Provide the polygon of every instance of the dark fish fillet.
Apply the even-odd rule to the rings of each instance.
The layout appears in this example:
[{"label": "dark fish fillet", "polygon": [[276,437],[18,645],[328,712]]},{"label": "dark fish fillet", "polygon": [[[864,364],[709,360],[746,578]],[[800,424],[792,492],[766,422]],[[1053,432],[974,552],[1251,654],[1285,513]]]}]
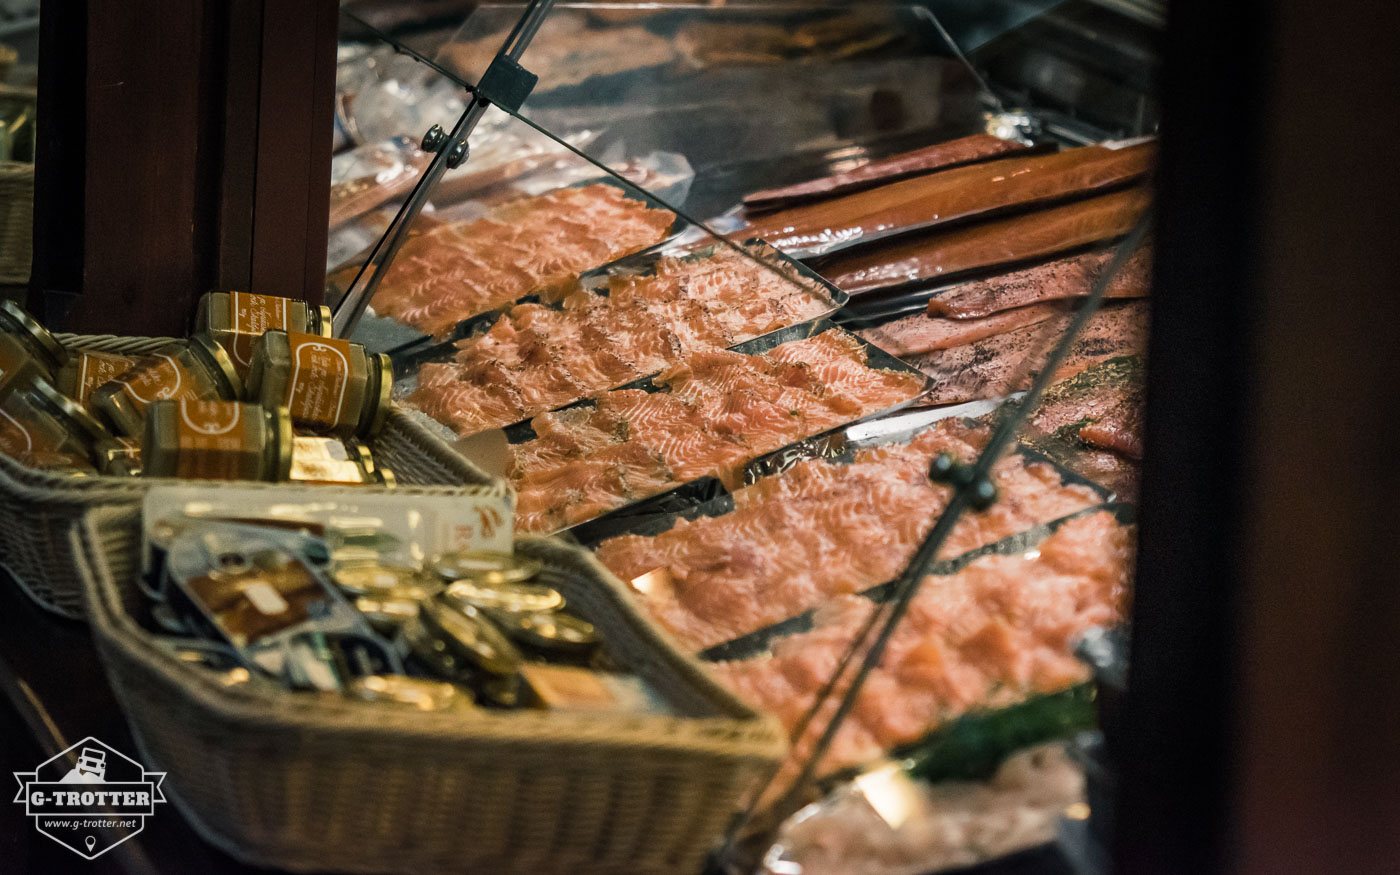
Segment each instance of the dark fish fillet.
[{"label": "dark fish fillet", "polygon": [[1080,439],[1092,446],[1117,452],[1136,460],[1141,460],[1143,455],[1142,439],[1143,405],[1136,401],[1124,401],[1116,405],[1098,422],[1083,426],[1079,431]]},{"label": "dark fish fillet", "polygon": [[919,313],[873,328],[860,332],[864,338],[898,357],[930,352],[965,345],[981,339],[1036,324],[1064,311],[1055,301],[997,313],[981,319],[950,319]]},{"label": "dark fish fillet", "polygon": [[[1100,250],[1053,261],[1033,267],[963,284],[935,294],[928,302],[927,315],[964,319],[979,319],[1001,312],[1041,302],[1086,296],[1100,273],[1113,258],[1112,250]],[[1151,248],[1145,247],[1132,255],[1110,282],[1106,292],[1107,298],[1135,298],[1148,296],[1151,282]]]},{"label": "dark fish fillet", "polygon": [[974,270],[1043,257],[1127,234],[1151,200],[1148,189],[1140,187],[1025,214],[981,223],[951,231],[921,236],[914,240],[900,241],[834,259],[821,271],[830,281],[853,295],[914,283],[925,283]]},{"label": "dark fish fillet", "polygon": [[758,220],[739,233],[746,238],[759,237],[784,250],[832,250],[876,241],[897,233],[922,229],[1008,210],[1086,196],[1139,179],[1151,169],[1157,149],[1151,142],[1119,149],[1091,146],[1048,155],[1018,157],[965,167],[882,186],[875,189],[776,213]]},{"label": "dark fish fillet", "polygon": [[914,175],[949,169],[1022,152],[1032,148],[1024,144],[981,133],[870,162],[854,170],[784,187],[757,192],[746,196],[743,201],[747,210],[764,211],[789,207],[819,199],[852,193]]},{"label": "dark fish fillet", "polygon": [[[1065,314],[1057,319],[980,340],[964,346],[912,357],[908,361],[934,378],[935,384],[928,396],[928,404],[944,404],[998,397],[1027,388],[1050,345],[1044,341],[1048,337],[1058,338],[1072,316]],[[1146,302],[1133,301],[1107,305],[1093,316],[1085,330],[1074,343],[1058,374],[1061,379],[1071,376],[1095,363],[1116,357],[1141,353],[1145,349],[1148,312]]]}]

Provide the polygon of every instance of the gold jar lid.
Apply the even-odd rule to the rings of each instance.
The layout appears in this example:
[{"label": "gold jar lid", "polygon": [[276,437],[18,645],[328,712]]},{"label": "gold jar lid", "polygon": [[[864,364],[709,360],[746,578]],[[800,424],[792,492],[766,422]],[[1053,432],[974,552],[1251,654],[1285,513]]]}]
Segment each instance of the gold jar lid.
[{"label": "gold jar lid", "polygon": [[206,358],[223,378],[232,394],[227,400],[237,400],[243,398],[243,385],[231,359],[225,349],[205,334],[201,333],[190,336],[189,345],[192,351]]},{"label": "gold jar lid", "polygon": [[489,585],[497,585],[523,583],[536,577],[543,567],[539,561],[504,552],[488,551],[454,551],[437,556],[432,562],[433,571],[445,581],[471,580]]},{"label": "gold jar lid", "polygon": [[392,403],[392,395],[394,380],[394,373],[391,359],[388,355],[380,353],[368,355],[370,370],[378,373],[378,392],[365,429],[362,433],[366,438],[377,434],[383,427]]},{"label": "gold jar lid", "polygon": [[266,410],[266,414],[277,438],[277,464],[274,482],[284,482],[290,479],[293,460],[294,432],[292,420],[288,408],[280,406]]},{"label": "gold jar lid", "polygon": [[308,308],[308,313],[315,321],[315,325],[310,327],[316,333],[324,337],[332,337],[333,316],[331,308],[325,305],[320,305],[315,308]]},{"label": "gold jar lid", "polygon": [[112,434],[81,405],[60,393],[49,383],[42,379],[35,379],[30,388],[31,396],[42,405],[60,417],[68,420],[76,429],[82,438],[91,445],[90,453],[96,462],[100,446],[113,442]]},{"label": "gold jar lid", "polygon": [[500,610],[512,613],[536,613],[558,610],[564,607],[565,599],[559,591],[542,585],[526,583],[505,583],[493,584],[479,580],[463,579],[449,584],[446,591],[448,597],[455,602],[468,604],[481,609]]},{"label": "gold jar lid", "polygon": [[457,656],[488,674],[502,676],[514,674],[522,660],[518,651],[493,623],[479,611],[467,605],[454,605],[435,599],[424,604],[419,616],[428,632],[443,642]]},{"label": "gold jar lid", "polygon": [[459,688],[450,683],[398,675],[370,675],[353,679],[346,688],[346,693],[349,697],[363,701],[388,702],[413,706],[424,711],[441,711],[470,708],[473,704],[469,695]]},{"label": "gold jar lid", "polygon": [[68,359],[68,352],[50,332],[21,307],[7,299],[0,299],[0,317],[12,322],[32,339],[43,352],[52,359],[55,368],[65,363]]},{"label": "gold jar lid", "polygon": [[337,584],[344,590],[354,595],[384,598],[409,598],[420,601],[432,598],[442,589],[442,585],[415,568],[403,566],[382,565],[373,563],[358,563],[335,568],[331,573]]}]

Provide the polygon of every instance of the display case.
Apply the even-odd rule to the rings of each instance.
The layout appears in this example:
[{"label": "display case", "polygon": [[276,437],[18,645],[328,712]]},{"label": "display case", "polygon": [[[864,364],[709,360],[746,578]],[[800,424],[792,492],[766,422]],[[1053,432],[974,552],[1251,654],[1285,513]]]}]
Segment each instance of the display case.
[{"label": "display case", "polygon": [[1024,34],[1014,18],[989,25],[965,52],[935,8],[912,4],[561,4],[534,21],[535,7],[485,5],[418,31],[348,7],[336,125],[351,148],[339,157],[328,295],[341,306],[340,329],[402,363],[399,395],[471,455],[495,441],[525,530],[563,533],[595,551],[647,614],[737,693],[783,719],[796,750],[732,830],[718,865],[774,872],[928,872],[1037,855],[1049,860],[1062,825],[1086,819],[1085,754],[1063,740],[1094,725],[1092,667],[1072,652],[1081,636],[1122,622],[1131,570],[1151,256],[1144,225],[1156,152],[1152,111],[1138,104],[1131,119],[1104,88],[1076,94],[1016,87]]}]

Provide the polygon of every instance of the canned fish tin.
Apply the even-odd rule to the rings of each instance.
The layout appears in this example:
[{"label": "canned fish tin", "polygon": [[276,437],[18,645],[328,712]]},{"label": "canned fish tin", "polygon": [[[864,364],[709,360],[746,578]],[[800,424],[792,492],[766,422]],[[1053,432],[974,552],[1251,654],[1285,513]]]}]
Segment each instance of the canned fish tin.
[{"label": "canned fish tin", "polygon": [[79,472],[93,472],[98,458],[113,442],[111,437],[92,416],[41,378],[26,387],[18,387],[4,395],[0,403],[0,451],[25,464],[47,469],[69,469]]},{"label": "canned fish tin", "polygon": [[442,589],[441,584],[427,577],[415,568],[371,563],[357,563],[337,567],[332,572],[332,577],[343,590],[356,596],[407,598],[421,601],[435,597]]},{"label": "canned fish tin", "polygon": [[292,428],[285,408],[266,409],[256,405],[233,401],[204,401],[183,399],[178,401],[160,401],[149,405],[141,451],[145,476],[175,477],[198,479],[283,481],[290,471]]},{"label": "canned fish tin", "polygon": [[599,645],[600,640],[593,625],[579,618],[560,612],[544,612],[529,614],[512,614],[500,611],[492,611],[487,614],[520,646],[546,654],[576,659],[589,657]]},{"label": "canned fish tin", "polygon": [[392,366],[387,355],[367,353],[362,345],[339,339],[275,330],[266,332],[253,346],[253,359],[248,378],[247,397],[266,406],[286,405],[296,426],[314,433],[342,437],[369,437],[379,431],[388,412],[393,382]]},{"label": "canned fish tin", "polygon": [[523,583],[536,577],[542,568],[541,562],[509,553],[486,551],[456,551],[439,555],[432,563],[433,570],[445,581],[469,580],[489,586],[497,586]]},{"label": "canned fish tin", "polygon": [[141,363],[143,359],[123,355],[78,349],[73,351],[68,360],[59,371],[54,385],[64,394],[91,409],[91,395],[96,388],[109,382]]},{"label": "canned fish tin", "polygon": [[423,603],[419,617],[425,629],[434,637],[443,642],[455,657],[488,674],[496,676],[508,676],[516,673],[522,660],[520,654],[505,636],[479,611],[469,606],[451,605],[438,599]]},{"label": "canned fish tin", "polygon": [[13,338],[28,352],[45,376],[51,380],[55,378],[59,369],[68,360],[68,353],[53,335],[24,310],[9,300],[0,299],[0,333]]},{"label": "canned fish tin", "polygon": [[241,382],[227,354],[222,348],[204,336],[196,335],[187,342],[174,344],[164,348],[93,391],[90,404],[114,424],[123,434],[132,437],[141,437],[147,408],[158,401],[173,400],[208,401],[236,401],[241,393]]},{"label": "canned fish tin", "polygon": [[210,291],[200,298],[196,318],[197,331],[206,333],[227,352],[240,378],[246,378],[252,362],[252,349],[256,339],[269,330],[283,330],[325,336],[329,336],[331,321],[329,308],[313,306],[302,300],[237,291]]},{"label": "canned fish tin", "polygon": [[374,675],[353,679],[345,691],[349,697],[363,701],[389,702],[413,706],[424,711],[466,710],[473,706],[470,696],[451,683],[397,675]]},{"label": "canned fish tin", "polygon": [[493,584],[468,579],[454,581],[447,586],[446,596],[455,603],[467,604],[482,610],[499,610],[511,613],[535,613],[559,610],[564,607],[565,599],[559,591],[545,586],[526,583],[504,584]]}]

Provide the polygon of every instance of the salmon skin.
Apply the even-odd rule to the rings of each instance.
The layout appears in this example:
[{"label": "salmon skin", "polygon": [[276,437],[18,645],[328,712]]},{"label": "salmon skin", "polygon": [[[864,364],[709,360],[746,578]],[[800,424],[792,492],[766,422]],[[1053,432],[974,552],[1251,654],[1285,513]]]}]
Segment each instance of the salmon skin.
[{"label": "salmon skin", "polygon": [[996,313],[981,319],[954,319],[930,316],[924,313],[917,313],[874,328],[861,331],[861,336],[896,356],[905,357],[965,345],[981,339],[1036,324],[1064,312],[1064,308],[1054,301]]},{"label": "salmon skin", "polygon": [[871,162],[853,170],[789,186],[756,192],[744,197],[743,202],[746,210],[758,212],[790,207],[820,199],[853,193],[896,181],[911,176],[945,170],[1025,152],[1034,148],[1026,144],[999,138],[987,133],[979,133]]},{"label": "salmon skin", "polygon": [[[967,345],[911,357],[908,362],[933,378],[935,383],[928,396],[929,403],[943,404],[999,397],[1028,388],[1044,356],[1068,324],[1073,315],[1066,313],[1055,319],[979,340]],[[1090,320],[1085,329],[1072,345],[1070,352],[1057,374],[1057,378],[1064,379],[1096,363],[1115,357],[1142,353],[1145,349],[1149,308],[1143,300],[1104,305]]]},{"label": "salmon skin", "polygon": [[1116,238],[1130,231],[1152,199],[1146,188],[1134,188],[1063,205],[882,245],[867,251],[837,257],[823,265],[819,271],[835,285],[853,295],[906,286],[942,282],[965,273],[1045,257]]},{"label": "salmon skin", "polygon": [[1091,145],[1053,154],[1010,158],[940,172],[761,217],[741,232],[746,237],[759,237],[796,257],[806,258],[852,248],[861,248],[892,236],[1063,200],[1080,198],[1135,182],[1150,171],[1155,157],[1155,144],[1151,142],[1115,149]]},{"label": "salmon skin", "polygon": [[[997,313],[1048,301],[1088,296],[1101,271],[1112,261],[1113,250],[1098,250],[971,282],[934,293],[927,306],[927,315],[960,319],[981,319]],[[1151,282],[1151,246],[1146,246],[1133,253],[1111,280],[1105,292],[1105,298],[1136,298],[1148,296]]]}]

